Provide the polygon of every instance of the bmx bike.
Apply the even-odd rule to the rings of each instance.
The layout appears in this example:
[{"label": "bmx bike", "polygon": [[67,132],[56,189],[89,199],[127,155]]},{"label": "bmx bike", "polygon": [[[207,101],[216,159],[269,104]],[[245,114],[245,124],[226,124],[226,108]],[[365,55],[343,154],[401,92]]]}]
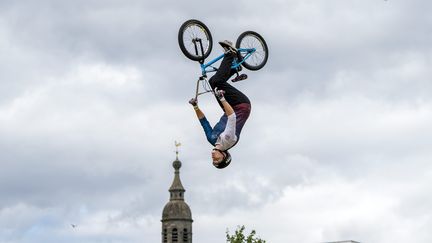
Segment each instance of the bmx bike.
[{"label": "bmx bike", "polygon": [[[205,24],[198,20],[190,19],[183,23],[179,29],[178,38],[178,42],[181,50],[186,57],[194,61],[200,62],[201,74],[197,82],[196,93],[195,98],[202,94],[209,92],[213,92],[207,80],[207,73],[212,72],[216,72],[218,69],[212,65],[224,57],[225,53],[220,55],[205,64],[205,59],[210,55],[213,45],[213,41],[210,30]],[[247,78],[246,74],[239,75],[238,71],[241,70],[241,66],[249,70],[255,71],[263,68],[267,61],[268,57],[268,47],[263,37],[259,34],[253,31],[246,31],[238,36],[235,46],[239,54],[233,61],[231,68],[236,70],[236,77],[231,81],[236,82]],[[200,93],[199,86],[200,83],[202,83],[204,91]]]}]

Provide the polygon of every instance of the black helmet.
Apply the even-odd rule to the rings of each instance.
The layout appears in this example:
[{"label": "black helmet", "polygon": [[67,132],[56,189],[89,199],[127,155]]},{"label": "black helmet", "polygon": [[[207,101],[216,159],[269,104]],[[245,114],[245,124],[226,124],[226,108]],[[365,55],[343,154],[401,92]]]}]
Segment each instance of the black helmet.
[{"label": "black helmet", "polygon": [[216,150],[222,153],[224,156],[221,162],[220,162],[216,165],[214,164],[215,167],[219,169],[222,169],[226,167],[230,164],[232,159],[230,153],[227,151],[222,151],[218,149],[213,149]]}]

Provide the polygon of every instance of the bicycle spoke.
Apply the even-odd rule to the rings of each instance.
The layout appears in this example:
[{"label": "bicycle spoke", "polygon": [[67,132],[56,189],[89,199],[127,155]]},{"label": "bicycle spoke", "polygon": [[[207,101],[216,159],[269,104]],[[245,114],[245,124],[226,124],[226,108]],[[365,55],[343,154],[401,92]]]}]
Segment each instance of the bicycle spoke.
[{"label": "bicycle spoke", "polygon": [[[240,45],[241,48],[246,48],[250,49],[255,48],[255,52],[252,53],[249,58],[244,61],[247,63],[253,66],[257,66],[261,64],[265,57],[265,51],[263,45],[259,39],[255,36],[251,35],[245,37]],[[243,57],[244,57],[248,54],[244,52]]]},{"label": "bicycle spoke", "polygon": [[[183,37],[184,42],[188,46],[185,46],[188,52],[192,55],[197,56],[195,49],[197,44],[193,42],[195,42],[195,40],[200,39],[205,53],[208,49],[210,44],[209,43],[209,38],[207,33],[200,26],[194,25],[189,25],[185,30],[185,34]],[[198,48],[200,48],[199,45]]]}]

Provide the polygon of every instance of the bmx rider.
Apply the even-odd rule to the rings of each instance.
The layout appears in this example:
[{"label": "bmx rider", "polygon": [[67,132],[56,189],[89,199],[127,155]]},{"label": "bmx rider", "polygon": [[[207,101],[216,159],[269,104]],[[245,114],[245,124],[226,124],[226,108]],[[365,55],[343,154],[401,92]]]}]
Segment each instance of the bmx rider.
[{"label": "bmx rider", "polygon": [[251,112],[251,103],[247,96],[227,82],[231,76],[235,74],[237,70],[231,69],[232,61],[239,55],[236,49],[230,41],[226,40],[218,43],[224,48],[225,54],[218,70],[209,80],[210,85],[216,98],[224,113],[217,124],[212,128],[201,109],[198,106],[198,99],[192,98],[189,102],[193,107],[203,129],[209,143],[214,146],[211,153],[213,164],[216,168],[221,169],[227,167],[231,162],[231,156],[228,150],[234,146],[239,140],[241,131]]}]

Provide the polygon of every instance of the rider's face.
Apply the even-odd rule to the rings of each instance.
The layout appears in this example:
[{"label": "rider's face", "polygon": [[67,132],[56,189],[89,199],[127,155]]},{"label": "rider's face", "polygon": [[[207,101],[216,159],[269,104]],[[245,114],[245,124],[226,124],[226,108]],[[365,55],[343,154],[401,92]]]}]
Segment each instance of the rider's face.
[{"label": "rider's face", "polygon": [[216,165],[217,165],[223,160],[224,156],[220,151],[216,150],[212,150],[211,157],[212,155],[213,164]]}]

